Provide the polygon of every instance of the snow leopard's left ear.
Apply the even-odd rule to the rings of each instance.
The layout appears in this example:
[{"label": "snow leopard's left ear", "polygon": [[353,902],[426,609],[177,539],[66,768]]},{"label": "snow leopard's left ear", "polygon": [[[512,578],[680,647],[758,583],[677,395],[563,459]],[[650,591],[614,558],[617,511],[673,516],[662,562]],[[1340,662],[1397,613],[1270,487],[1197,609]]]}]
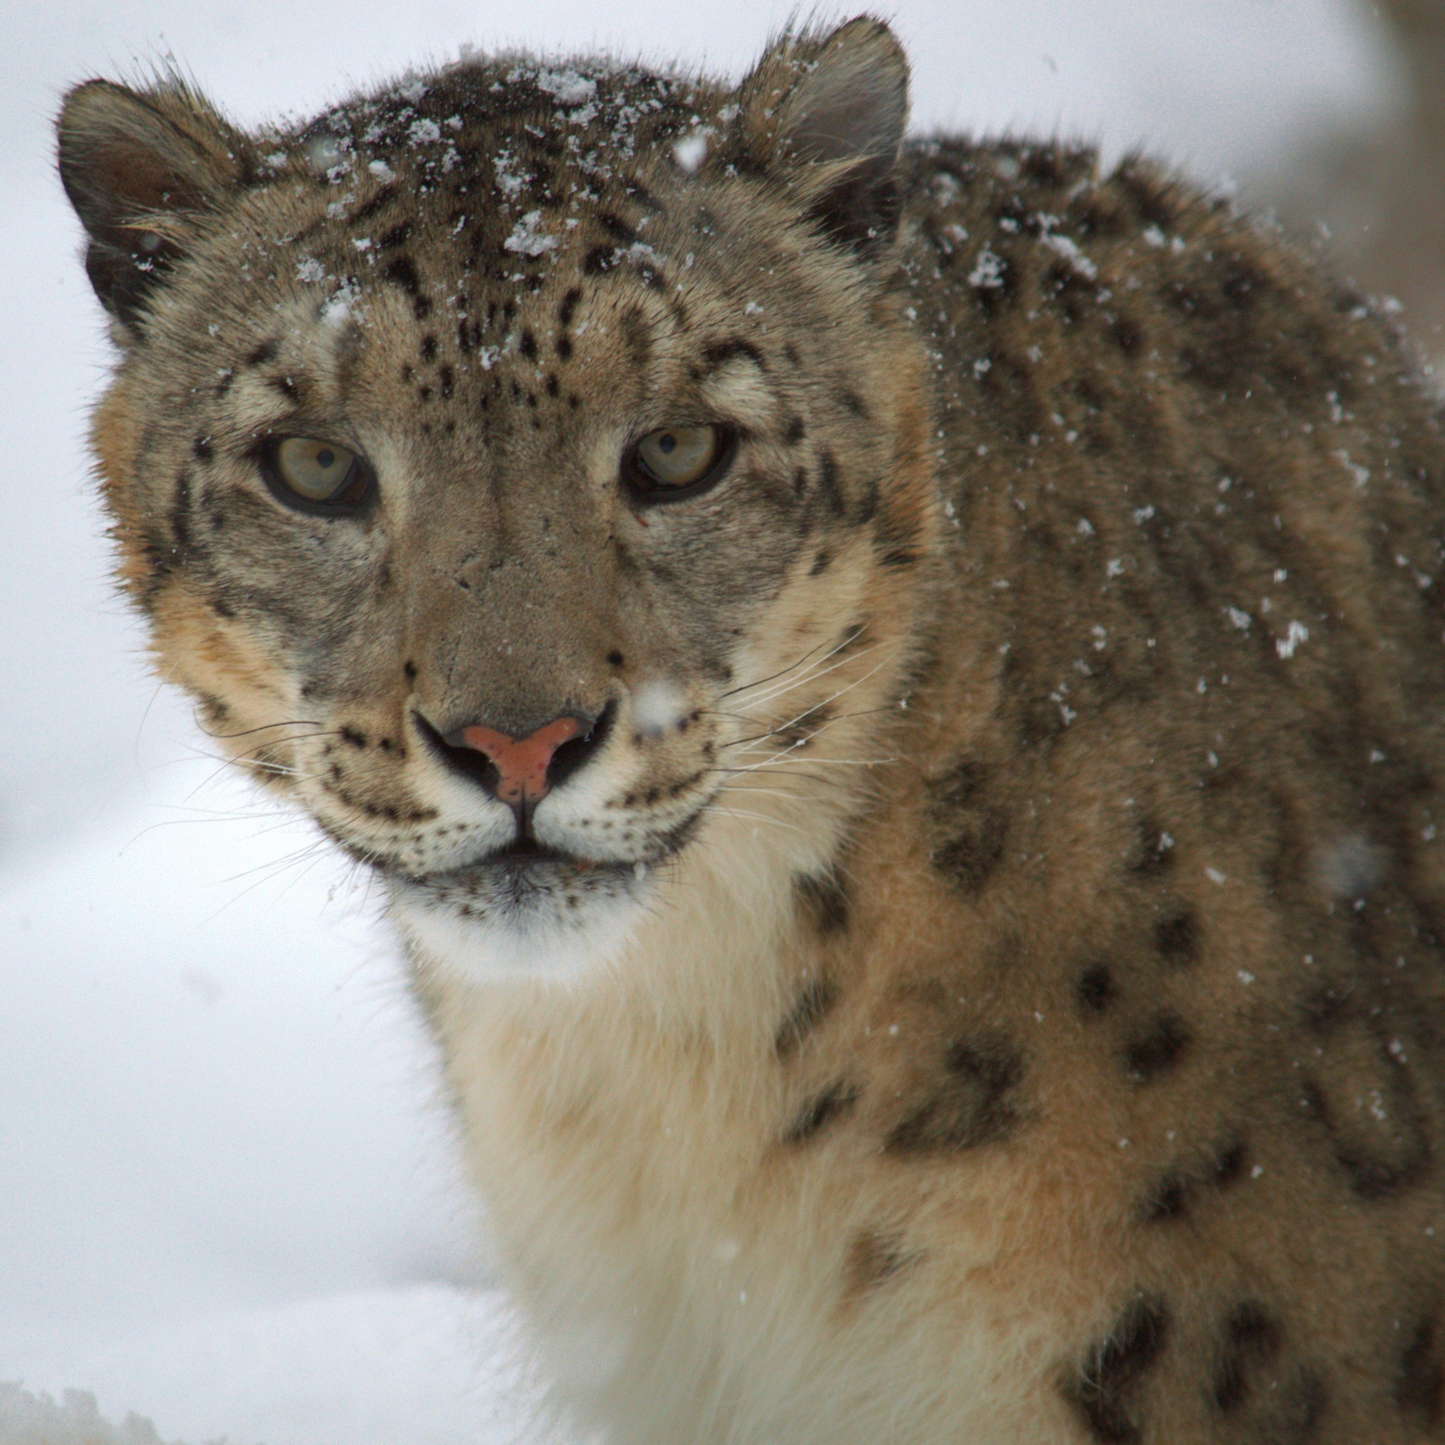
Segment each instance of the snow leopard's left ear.
[{"label": "snow leopard's left ear", "polygon": [[64,188],[87,233],[86,270],[97,295],[130,340],[140,333],[147,299],[205,223],[241,183],[252,166],[251,144],[180,80],[169,77],[143,93],[100,79],[77,86],[67,95],[57,124],[59,169]]},{"label": "snow leopard's left ear", "polygon": [[752,158],[793,190],[808,213],[831,239],[865,256],[892,238],[901,206],[894,172],[907,121],[909,69],[904,52],[888,26],[864,15],[825,35],[785,35],[768,50],[738,94],[744,145]]}]

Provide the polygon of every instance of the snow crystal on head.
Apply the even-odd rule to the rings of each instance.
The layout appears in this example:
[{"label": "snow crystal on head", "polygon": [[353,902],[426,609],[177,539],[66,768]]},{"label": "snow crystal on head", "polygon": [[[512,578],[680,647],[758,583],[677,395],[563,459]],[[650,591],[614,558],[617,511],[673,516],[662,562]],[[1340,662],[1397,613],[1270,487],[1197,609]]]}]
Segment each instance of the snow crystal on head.
[{"label": "snow crystal on head", "polygon": [[563,106],[580,106],[594,99],[597,91],[597,82],[571,69],[559,72],[544,69],[537,72],[536,83],[539,88],[551,95]]},{"label": "snow crystal on head", "polygon": [[653,679],[643,683],[633,692],[632,703],[633,720],[636,730],[647,737],[659,737],[676,727],[685,715],[687,708],[686,700],[681,690],[674,684],[664,679]]},{"label": "snow crystal on head", "polygon": [[342,327],[352,320],[356,305],[360,297],[360,292],[352,283],[348,282],[339,287],[320,310],[319,319],[325,325],[333,329]]},{"label": "snow crystal on head", "polygon": [[538,227],[542,218],[541,210],[537,209],[526,213],[521,217],[503,244],[505,250],[533,257],[538,257],[557,247],[560,243],[556,237],[540,233]]}]

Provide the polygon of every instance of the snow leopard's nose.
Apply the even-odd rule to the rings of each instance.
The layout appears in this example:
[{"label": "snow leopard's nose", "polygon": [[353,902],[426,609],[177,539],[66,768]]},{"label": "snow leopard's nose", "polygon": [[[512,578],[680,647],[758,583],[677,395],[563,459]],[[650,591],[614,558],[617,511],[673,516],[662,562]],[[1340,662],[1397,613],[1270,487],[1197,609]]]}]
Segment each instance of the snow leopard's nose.
[{"label": "snow leopard's nose", "polygon": [[521,737],[514,737],[483,722],[474,722],[441,734],[417,716],[435,751],[456,771],[481,784],[492,795],[512,807],[533,805],[583,765],[602,744],[613,709],[609,707],[592,719],[572,714],[561,715]]}]

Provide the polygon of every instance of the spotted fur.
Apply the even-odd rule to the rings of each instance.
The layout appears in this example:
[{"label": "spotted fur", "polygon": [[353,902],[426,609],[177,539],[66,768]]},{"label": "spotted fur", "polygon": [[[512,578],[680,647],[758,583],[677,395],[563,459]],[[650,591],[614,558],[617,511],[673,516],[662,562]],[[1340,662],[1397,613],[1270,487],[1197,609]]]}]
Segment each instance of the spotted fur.
[{"label": "spotted fur", "polygon": [[[1086,149],[903,136],[907,64],[883,25],[784,35],[739,88],[597,60],[472,59],[346,100],[310,122],[246,135],[174,79],[142,92],[91,81],[66,100],[59,161],[121,353],[93,435],[125,586],[149,619],[161,673],[191,691],[215,742],[384,879],[506,1267],[561,1410],[618,1445],[944,1445],[1402,1444],[1443,1438],[1445,999],[1445,448],[1438,412],[1397,333],[1362,299],[1245,219],[1136,158],[1103,175]],[[265,469],[279,437],[318,437],[363,458],[367,485],[343,514],[298,508]],[[728,446],[706,486],[664,501],[629,482],[629,449],[656,428],[710,425]],[[494,756],[457,738],[528,735],[565,720],[545,796],[502,803]]]}]

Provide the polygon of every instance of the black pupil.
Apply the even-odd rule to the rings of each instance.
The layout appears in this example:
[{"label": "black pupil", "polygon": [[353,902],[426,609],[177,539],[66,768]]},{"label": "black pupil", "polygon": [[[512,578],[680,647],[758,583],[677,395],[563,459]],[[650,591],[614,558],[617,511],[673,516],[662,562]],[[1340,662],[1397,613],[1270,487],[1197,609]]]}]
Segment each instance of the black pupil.
[{"label": "black pupil", "polygon": [[658,444],[659,450],[665,454],[670,454],[676,447],[677,443],[675,437],[670,434],[664,434],[659,440]]},{"label": "black pupil", "polygon": [[316,455],[315,459],[317,464],[323,468],[327,468],[331,467],[335,460],[335,453],[329,449],[321,449]]}]

